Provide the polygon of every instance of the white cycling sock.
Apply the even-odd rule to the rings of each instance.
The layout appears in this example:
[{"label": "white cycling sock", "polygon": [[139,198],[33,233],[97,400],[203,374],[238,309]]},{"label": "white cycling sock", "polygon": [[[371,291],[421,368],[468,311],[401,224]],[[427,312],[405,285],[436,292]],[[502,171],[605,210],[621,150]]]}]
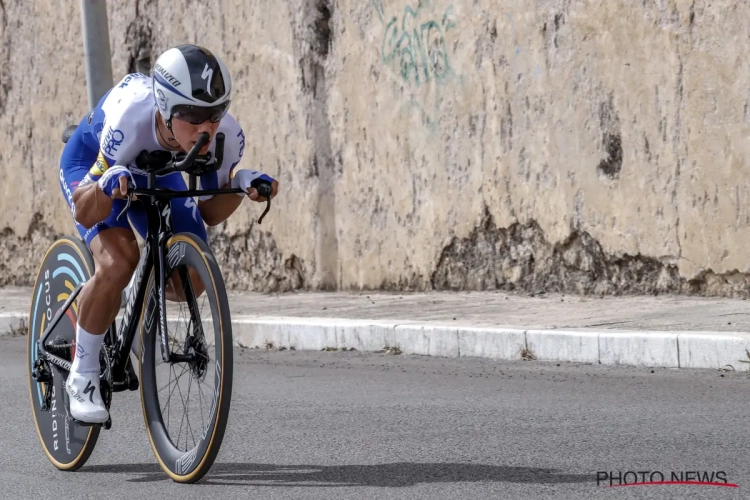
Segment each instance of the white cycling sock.
[{"label": "white cycling sock", "polygon": [[101,346],[103,342],[104,334],[98,335],[91,334],[84,330],[79,323],[76,333],[76,351],[73,363],[72,370],[78,373],[98,373],[100,370],[100,363],[99,358]]}]

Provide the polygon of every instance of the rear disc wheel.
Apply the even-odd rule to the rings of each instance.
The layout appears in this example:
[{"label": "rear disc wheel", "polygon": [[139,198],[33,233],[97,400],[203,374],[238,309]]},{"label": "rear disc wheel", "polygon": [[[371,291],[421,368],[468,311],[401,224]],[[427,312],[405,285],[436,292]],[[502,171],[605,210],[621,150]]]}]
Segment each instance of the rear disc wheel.
[{"label": "rear disc wheel", "polygon": [[[83,425],[68,418],[65,406],[66,395],[64,385],[66,375],[62,370],[40,358],[37,343],[50,321],[60,309],[76,287],[90,278],[94,271],[94,263],[89,251],[81,241],[68,237],[62,237],[53,243],[46,253],[38,272],[34,286],[29,319],[27,360],[28,366],[29,388],[33,419],[42,448],[51,463],[60,470],[73,471],[83,466],[94,450],[100,431],[100,426]],[[73,362],[78,309],[74,300],[48,339],[48,351]],[[36,369],[49,374],[49,382],[38,382],[31,376]],[[41,409],[45,404],[50,407],[48,411]]]}]

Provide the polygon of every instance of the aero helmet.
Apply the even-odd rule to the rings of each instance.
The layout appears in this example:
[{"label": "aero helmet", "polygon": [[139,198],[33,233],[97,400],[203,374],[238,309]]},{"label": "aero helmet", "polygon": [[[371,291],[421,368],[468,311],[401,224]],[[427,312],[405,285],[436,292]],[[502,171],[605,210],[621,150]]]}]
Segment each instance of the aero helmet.
[{"label": "aero helmet", "polygon": [[228,69],[221,59],[203,47],[185,44],[170,49],[161,54],[156,61],[152,72],[153,90],[158,109],[170,129],[172,117],[198,124],[210,119],[214,124],[222,119],[230,104],[231,80]]}]

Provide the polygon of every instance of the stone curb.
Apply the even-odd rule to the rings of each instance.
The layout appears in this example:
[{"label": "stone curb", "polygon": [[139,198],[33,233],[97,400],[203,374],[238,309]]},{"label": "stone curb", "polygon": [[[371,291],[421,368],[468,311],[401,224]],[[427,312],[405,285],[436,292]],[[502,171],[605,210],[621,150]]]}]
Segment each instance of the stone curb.
[{"label": "stone curb", "polygon": [[681,332],[645,331],[531,330],[497,327],[475,327],[427,325],[398,322],[319,318],[280,317],[276,318],[237,318],[232,322],[236,345],[248,348],[280,348],[301,350],[354,349],[361,351],[381,351],[388,348],[398,348],[403,354],[410,354],[449,357],[476,357],[503,360],[535,359],[541,361],[569,362],[651,367],[750,370],[750,333],[689,331]]},{"label": "stone curb", "polygon": [[0,336],[13,333],[14,331],[18,332],[22,330],[25,332],[26,323],[28,319],[28,313],[18,313],[15,312],[11,313],[0,313]]},{"label": "stone curb", "polygon": [[[526,359],[549,361],[649,367],[750,370],[750,333],[736,332],[672,331],[555,330],[542,330],[496,327],[471,327],[396,321],[287,317],[233,317],[235,346],[258,349],[333,350],[352,349],[365,352],[390,351],[406,354],[450,357],[476,357],[511,361]],[[28,315],[21,313],[0,313],[0,336],[24,325]]]}]

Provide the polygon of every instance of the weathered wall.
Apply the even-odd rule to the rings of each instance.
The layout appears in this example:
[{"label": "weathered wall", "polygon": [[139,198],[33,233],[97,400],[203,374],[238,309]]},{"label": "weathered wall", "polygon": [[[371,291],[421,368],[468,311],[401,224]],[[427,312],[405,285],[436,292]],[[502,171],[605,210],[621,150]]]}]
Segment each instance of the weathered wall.
[{"label": "weathered wall", "polygon": [[[235,88],[232,110],[246,130],[245,162],[280,178],[282,193],[263,227],[252,222],[262,209],[248,203],[230,221],[210,233],[230,286],[263,290],[306,288],[468,289],[501,288],[607,293],[670,292],[747,295],[750,269],[747,154],[750,148],[750,80],[746,55],[750,46],[750,5],[728,0],[573,1],[455,0],[293,0],[272,5],[259,1],[198,2],[145,0],[109,4],[115,79],[130,70],[147,71],[159,51],[183,41],[201,43],[223,54],[234,74]],[[28,283],[49,239],[73,229],[56,181],[60,129],[87,112],[79,8],[37,1],[3,8],[0,77],[0,112],[3,182],[0,200],[0,283]]]}]

